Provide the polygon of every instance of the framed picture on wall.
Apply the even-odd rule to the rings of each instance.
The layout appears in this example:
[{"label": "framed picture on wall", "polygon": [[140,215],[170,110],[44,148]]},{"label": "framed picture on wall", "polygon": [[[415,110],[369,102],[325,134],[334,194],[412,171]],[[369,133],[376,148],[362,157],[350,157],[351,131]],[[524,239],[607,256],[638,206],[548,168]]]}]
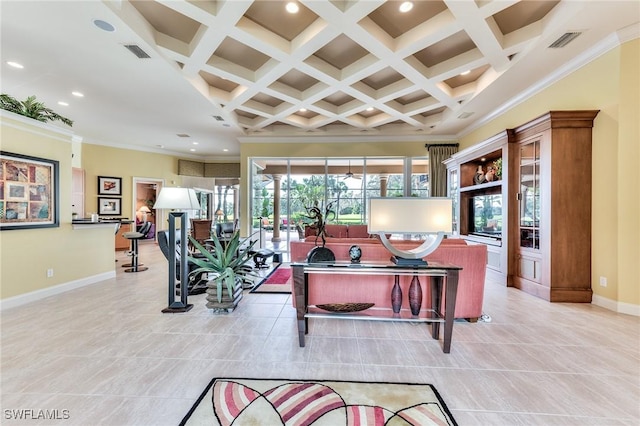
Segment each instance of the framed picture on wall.
[{"label": "framed picture on wall", "polygon": [[98,197],[98,215],[121,215],[121,198],[105,197]]},{"label": "framed picture on wall", "polygon": [[59,227],[59,161],[51,160],[2,151],[0,151],[0,230],[54,227]]},{"label": "framed picture on wall", "polygon": [[121,186],[122,182],[122,178],[116,177],[98,176],[98,195],[113,195],[118,196],[122,195],[122,188]]}]

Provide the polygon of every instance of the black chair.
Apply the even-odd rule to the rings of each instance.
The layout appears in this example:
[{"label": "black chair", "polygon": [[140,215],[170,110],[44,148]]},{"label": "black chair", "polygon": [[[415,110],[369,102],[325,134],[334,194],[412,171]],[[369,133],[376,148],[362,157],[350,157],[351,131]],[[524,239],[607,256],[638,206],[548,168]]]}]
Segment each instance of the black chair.
[{"label": "black chair", "polygon": [[142,239],[146,239],[149,232],[151,228],[152,224],[151,222],[145,222],[141,227],[139,231],[135,232],[127,232],[123,233],[123,236],[131,241],[131,249],[128,254],[132,257],[131,263],[123,266],[130,266],[130,268],[126,269],[125,268],[125,272],[139,272],[148,270],[148,268],[141,265],[138,261],[139,252],[138,251],[138,241]]},{"label": "black chair", "polygon": [[[189,275],[189,281],[187,284],[188,295],[203,294],[207,289],[207,284],[208,280],[206,277],[206,273],[202,273],[197,276]],[[169,261],[169,234],[167,230],[162,230],[157,232],[157,238],[158,244],[165,258]],[[176,285],[177,289],[182,283],[179,283],[180,277],[180,245],[181,243],[179,235],[176,235],[176,247],[174,248],[176,252],[176,280],[178,281]],[[198,268],[196,264],[188,261],[188,269],[189,273]]]},{"label": "black chair", "polygon": [[218,238],[222,240],[231,238],[236,230],[236,226],[234,222],[226,222],[222,223],[216,223],[216,234]]}]

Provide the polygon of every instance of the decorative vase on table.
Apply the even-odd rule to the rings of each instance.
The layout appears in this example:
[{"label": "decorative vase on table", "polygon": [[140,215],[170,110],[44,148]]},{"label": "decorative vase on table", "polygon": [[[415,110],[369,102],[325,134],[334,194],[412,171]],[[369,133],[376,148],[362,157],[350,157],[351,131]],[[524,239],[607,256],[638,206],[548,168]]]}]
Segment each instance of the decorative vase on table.
[{"label": "decorative vase on table", "polygon": [[[307,217],[315,222],[315,224],[311,226],[316,229],[315,247],[311,249],[307,255],[307,263],[332,263],[336,260],[335,255],[329,248],[325,247],[326,241],[326,231],[325,229],[326,221],[335,217],[335,212],[332,210],[333,202],[328,204],[324,214],[322,212],[316,201],[312,207],[305,207],[308,213]],[[321,239],[322,245],[318,247],[318,240]]]},{"label": "decorative vase on table", "polygon": [[361,248],[357,245],[352,245],[349,249],[349,256],[352,264],[353,263],[360,263],[361,255],[362,257],[362,252]]},{"label": "decorative vase on table", "polygon": [[422,291],[420,282],[417,276],[414,275],[411,282],[409,289],[409,303],[412,315],[417,316],[419,315],[422,302]]},{"label": "decorative vase on table", "polygon": [[402,290],[399,284],[399,276],[395,274],[395,280],[394,285],[391,292],[391,299],[392,309],[395,314],[399,314],[401,309],[402,301]]}]

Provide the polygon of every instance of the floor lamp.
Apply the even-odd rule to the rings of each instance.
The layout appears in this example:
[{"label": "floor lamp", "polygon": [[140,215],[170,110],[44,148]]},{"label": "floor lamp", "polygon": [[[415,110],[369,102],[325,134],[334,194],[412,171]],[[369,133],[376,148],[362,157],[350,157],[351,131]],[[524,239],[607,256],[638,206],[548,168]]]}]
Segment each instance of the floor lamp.
[{"label": "floor lamp", "polygon": [[[163,313],[175,313],[188,311],[194,306],[187,303],[188,291],[187,233],[188,215],[188,210],[199,210],[200,206],[194,189],[185,188],[165,187],[161,189],[153,209],[169,209],[174,210],[169,213],[169,264],[168,307],[162,310]],[[176,301],[176,265],[177,261],[176,230],[176,223],[180,220],[180,250],[179,275],[181,284],[180,291],[180,299]]]}]

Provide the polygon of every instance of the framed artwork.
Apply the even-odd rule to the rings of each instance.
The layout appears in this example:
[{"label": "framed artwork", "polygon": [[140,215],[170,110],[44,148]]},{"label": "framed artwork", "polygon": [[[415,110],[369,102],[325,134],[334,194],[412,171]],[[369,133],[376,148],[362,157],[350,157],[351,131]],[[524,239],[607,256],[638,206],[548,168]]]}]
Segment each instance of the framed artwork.
[{"label": "framed artwork", "polygon": [[54,227],[59,227],[59,161],[51,160],[3,151],[0,151],[0,230]]},{"label": "framed artwork", "polygon": [[98,176],[98,195],[103,195],[122,196],[122,189],[121,187],[122,179],[117,177]]},{"label": "framed artwork", "polygon": [[98,197],[98,215],[121,215],[121,198],[105,197]]}]

